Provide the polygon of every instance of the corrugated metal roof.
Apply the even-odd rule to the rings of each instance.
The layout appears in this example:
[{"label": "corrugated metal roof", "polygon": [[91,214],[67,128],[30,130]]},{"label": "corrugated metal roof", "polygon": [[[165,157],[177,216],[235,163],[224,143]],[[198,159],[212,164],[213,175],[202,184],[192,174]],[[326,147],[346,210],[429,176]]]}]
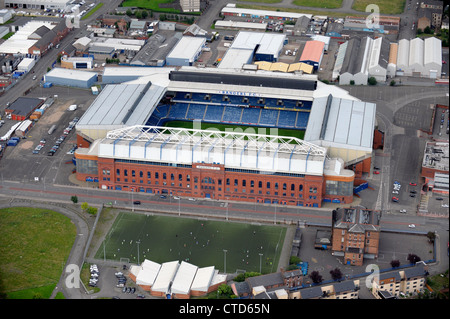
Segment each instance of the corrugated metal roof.
[{"label": "corrugated metal roof", "polygon": [[315,40],[311,40],[313,41],[307,41],[302,52],[302,54],[299,61],[312,61],[319,62],[323,53],[325,44],[324,42]]}]

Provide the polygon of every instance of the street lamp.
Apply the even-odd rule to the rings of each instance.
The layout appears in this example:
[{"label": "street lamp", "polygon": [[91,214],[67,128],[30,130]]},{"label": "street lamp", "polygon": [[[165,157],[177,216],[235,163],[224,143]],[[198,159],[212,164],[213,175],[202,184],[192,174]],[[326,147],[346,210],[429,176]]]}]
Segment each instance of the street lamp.
[{"label": "street lamp", "polygon": [[227,250],[225,249],[223,249],[224,255],[224,273],[226,273],[226,256]]},{"label": "street lamp", "polygon": [[261,274],[261,270],[262,258],[263,254],[261,253],[259,253],[260,259],[260,272]]}]

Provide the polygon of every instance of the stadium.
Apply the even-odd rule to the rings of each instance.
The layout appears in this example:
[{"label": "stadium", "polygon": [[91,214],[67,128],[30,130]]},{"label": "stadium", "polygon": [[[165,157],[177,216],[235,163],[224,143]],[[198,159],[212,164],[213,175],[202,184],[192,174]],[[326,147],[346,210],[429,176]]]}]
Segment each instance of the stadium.
[{"label": "stadium", "polygon": [[[77,180],[97,182],[102,189],[118,190],[191,197],[316,207],[321,207],[323,202],[352,203],[355,172],[348,168],[361,167],[366,171],[370,168],[375,122],[376,105],[358,100],[340,88],[320,82],[315,75],[287,74],[273,72],[211,68],[199,68],[187,66],[179,68],[149,69],[146,74],[122,83],[106,85],[76,125],[78,148],[76,152]],[[108,74],[120,79],[121,68],[110,68]]]}]

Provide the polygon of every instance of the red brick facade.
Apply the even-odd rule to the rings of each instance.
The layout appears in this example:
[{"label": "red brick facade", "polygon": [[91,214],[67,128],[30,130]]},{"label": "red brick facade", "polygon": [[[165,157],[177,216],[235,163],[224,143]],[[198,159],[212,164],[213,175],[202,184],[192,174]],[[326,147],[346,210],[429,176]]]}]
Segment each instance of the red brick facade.
[{"label": "red brick facade", "polygon": [[[275,203],[291,205],[310,206],[320,207],[323,195],[324,176],[307,176],[301,177],[283,176],[271,174],[258,174],[239,171],[226,171],[223,165],[201,164],[195,164],[190,167],[178,167],[131,163],[114,161],[114,159],[98,158],[98,173],[99,187],[105,189],[121,189],[119,190],[202,198],[243,201],[259,203]],[[78,179],[83,180],[86,176],[80,175]]]}]

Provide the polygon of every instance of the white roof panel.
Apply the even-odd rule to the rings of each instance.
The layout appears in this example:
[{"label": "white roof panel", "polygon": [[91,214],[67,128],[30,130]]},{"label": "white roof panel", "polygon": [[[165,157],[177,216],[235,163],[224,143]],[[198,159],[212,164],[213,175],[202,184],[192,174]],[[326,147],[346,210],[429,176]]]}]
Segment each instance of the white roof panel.
[{"label": "white roof panel", "polygon": [[167,58],[175,59],[179,58],[180,59],[189,59],[189,61],[193,62],[196,54],[198,53],[201,48],[206,42],[206,38],[202,37],[183,36],[172,50],[168,55]]},{"label": "white roof panel", "polygon": [[155,291],[161,292],[168,293],[170,284],[172,281],[178,269],[179,265],[178,261],[173,261],[171,262],[167,262],[162,264],[160,270],[156,279],[152,287],[152,290]]},{"label": "white roof panel", "polygon": [[173,281],[171,288],[171,292],[175,294],[188,294],[190,291],[191,285],[194,279],[197,272],[198,267],[189,263],[182,261],[180,266]]},{"label": "white roof panel", "polygon": [[214,265],[209,267],[205,267],[201,268],[198,269],[194,279],[191,286],[191,290],[198,291],[206,292],[209,288],[214,277],[215,273],[215,269]]}]

